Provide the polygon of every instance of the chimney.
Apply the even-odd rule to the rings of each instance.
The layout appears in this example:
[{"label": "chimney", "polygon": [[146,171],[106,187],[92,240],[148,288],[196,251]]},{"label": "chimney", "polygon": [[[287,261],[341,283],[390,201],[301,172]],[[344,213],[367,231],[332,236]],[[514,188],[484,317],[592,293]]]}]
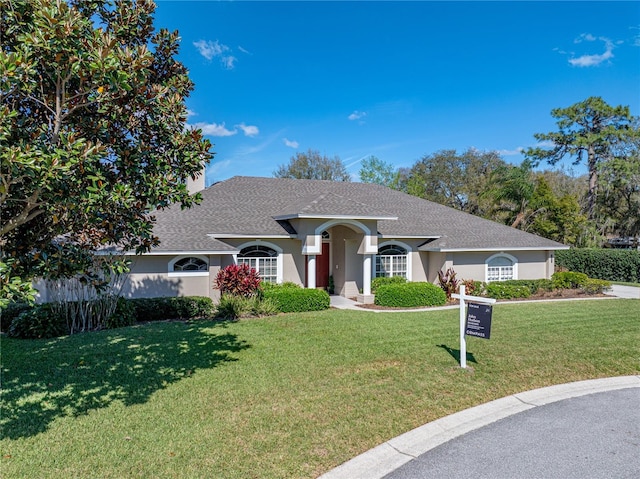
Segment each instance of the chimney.
[{"label": "chimney", "polygon": [[202,168],[198,175],[196,179],[190,178],[192,177],[187,178],[187,188],[190,194],[192,195],[196,193],[205,189],[205,179],[206,165],[202,163]]}]

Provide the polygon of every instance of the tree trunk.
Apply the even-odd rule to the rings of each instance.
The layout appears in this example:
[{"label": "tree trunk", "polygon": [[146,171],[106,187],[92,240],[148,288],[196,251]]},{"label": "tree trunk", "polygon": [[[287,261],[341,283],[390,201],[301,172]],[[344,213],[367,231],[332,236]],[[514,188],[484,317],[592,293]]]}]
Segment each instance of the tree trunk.
[{"label": "tree trunk", "polygon": [[588,202],[588,219],[593,220],[595,216],[595,210],[597,195],[597,180],[596,157],[594,146],[590,145],[588,149],[588,163],[589,179]]}]

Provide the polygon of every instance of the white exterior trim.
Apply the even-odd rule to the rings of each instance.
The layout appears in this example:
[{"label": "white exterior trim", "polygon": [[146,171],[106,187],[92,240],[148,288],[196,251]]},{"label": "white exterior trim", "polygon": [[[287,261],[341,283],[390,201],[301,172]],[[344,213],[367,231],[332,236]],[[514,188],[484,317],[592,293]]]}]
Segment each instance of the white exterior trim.
[{"label": "white exterior trim", "polygon": [[238,246],[238,251],[233,254],[233,260],[234,264],[238,264],[238,255],[241,250],[247,247],[255,245],[264,246],[268,247],[274,250],[278,253],[276,257],[277,272],[276,273],[276,283],[281,284],[283,281],[283,260],[282,256],[283,252],[283,249],[275,244],[266,241],[256,240],[244,243]]},{"label": "white exterior trim", "polygon": [[326,222],[315,228],[315,245],[313,248],[309,248],[305,245],[303,248],[302,254],[314,254],[318,255],[321,254],[322,242],[322,232],[336,225],[350,225],[359,229],[364,233],[365,239],[365,249],[364,254],[377,254],[377,247],[374,248],[371,242],[371,230],[360,222],[352,219],[341,219],[339,220],[335,219]]},{"label": "white exterior trim", "polygon": [[399,218],[396,216],[387,216],[349,215],[341,215],[313,214],[292,214],[286,215],[272,217],[276,220],[301,219],[320,219],[363,220],[396,220]]},{"label": "white exterior trim", "polygon": [[502,252],[493,255],[489,257],[485,260],[485,266],[484,277],[485,282],[488,282],[488,273],[489,263],[494,259],[500,257],[504,257],[510,260],[512,263],[513,278],[514,280],[518,279],[518,259],[515,257],[507,253]]},{"label": "white exterior trim", "polygon": [[[202,277],[209,276],[209,268],[210,264],[209,259],[205,256],[193,254],[183,254],[185,255],[176,256],[168,262],[168,277]],[[174,267],[175,263],[183,259],[192,257],[204,261],[207,265],[207,271],[174,271]]]},{"label": "white exterior trim", "polygon": [[227,234],[229,233],[221,234],[217,234],[211,233],[206,235],[214,239],[225,238],[235,239],[236,238],[253,238],[257,240],[262,238],[277,239],[287,239],[297,236],[295,235],[268,235],[246,234]]},{"label": "white exterior trim", "polygon": [[[398,245],[404,248],[407,252],[406,258],[407,262],[406,274],[406,278],[408,282],[412,281],[412,255],[413,249],[407,244],[403,242],[395,240],[390,240],[379,244],[378,249],[385,246],[390,245]],[[372,261],[372,269],[371,267],[372,274],[372,278],[376,278],[376,261]],[[374,256],[378,256],[377,252]]]},{"label": "white exterior trim", "polygon": [[429,248],[425,247],[417,248],[421,251],[432,252],[486,252],[501,252],[506,250],[511,251],[544,251],[567,250],[571,247],[562,245],[561,247],[501,247],[479,248]]}]

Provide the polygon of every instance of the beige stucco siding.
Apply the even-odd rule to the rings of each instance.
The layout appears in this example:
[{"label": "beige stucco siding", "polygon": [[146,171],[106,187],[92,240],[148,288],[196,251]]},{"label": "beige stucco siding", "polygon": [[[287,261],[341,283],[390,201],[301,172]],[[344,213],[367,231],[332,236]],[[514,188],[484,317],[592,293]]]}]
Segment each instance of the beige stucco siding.
[{"label": "beige stucco siding", "polygon": [[[140,256],[133,258],[129,275],[123,287],[123,296],[128,297],[195,296],[202,296],[213,297],[212,282],[216,275],[197,276],[186,273],[181,276],[170,276],[168,270],[170,261],[178,257],[174,255],[164,255],[150,256]],[[204,256],[211,266],[213,257]]]},{"label": "beige stucco siding", "polygon": [[495,254],[504,253],[516,258],[517,262],[517,279],[538,279],[549,278],[553,271],[549,269],[548,262],[548,252],[544,251],[507,251],[501,252],[461,252],[451,253],[453,261],[451,266],[457,274],[457,279],[471,279],[479,281],[486,281],[486,261]]}]

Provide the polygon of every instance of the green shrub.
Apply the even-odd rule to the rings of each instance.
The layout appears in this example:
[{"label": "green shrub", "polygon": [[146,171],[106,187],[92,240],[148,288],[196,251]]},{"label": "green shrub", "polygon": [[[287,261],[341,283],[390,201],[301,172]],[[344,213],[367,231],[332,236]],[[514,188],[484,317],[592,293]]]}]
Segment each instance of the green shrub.
[{"label": "green shrub", "polygon": [[567,272],[557,272],[552,275],[552,279],[554,288],[561,289],[575,289],[580,288],[584,285],[588,278],[587,274],[576,272],[571,271]]},{"label": "green shrub", "polygon": [[589,278],[585,282],[581,287],[582,291],[587,294],[590,295],[596,294],[600,294],[607,290],[611,288],[611,283],[606,280],[595,279]]},{"label": "green shrub", "polygon": [[378,305],[390,307],[409,307],[434,306],[445,305],[447,298],[445,292],[439,287],[433,284],[424,282],[411,282],[403,284],[391,284],[381,285],[378,289],[375,296],[374,302]]},{"label": "green shrub", "polygon": [[211,298],[199,296],[190,296],[186,297],[175,297],[169,298],[171,306],[175,309],[175,314],[178,319],[185,319],[208,318],[212,317],[215,312],[215,307]]},{"label": "green shrub", "polygon": [[293,312],[316,311],[330,308],[330,298],[328,292],[317,289],[312,289],[279,287],[265,290],[264,298],[272,301],[278,308],[279,312]]},{"label": "green shrub", "polygon": [[554,284],[552,280],[542,279],[538,279],[534,280],[532,279],[530,280],[509,280],[500,282],[500,284],[511,286],[520,286],[528,288],[531,295],[534,295],[542,291],[552,291],[554,288]]},{"label": "green shrub", "polygon": [[135,309],[135,317],[137,322],[156,321],[160,321],[174,319],[192,319],[204,317],[212,317],[215,312],[214,304],[210,298],[193,296],[194,297],[169,297],[147,298],[137,298],[129,300]]},{"label": "green shrub", "polygon": [[371,285],[371,293],[375,294],[379,287],[383,285],[394,284],[403,284],[407,283],[407,279],[402,276],[393,276],[389,277],[381,276],[382,277],[377,277],[372,280]]},{"label": "green shrub", "polygon": [[21,312],[18,316],[14,318],[9,328],[8,335],[12,337],[30,339],[50,338],[62,336],[69,334],[69,329],[65,317],[55,312],[49,302],[42,304],[36,304]]},{"label": "green shrub", "polygon": [[112,329],[134,325],[136,321],[136,311],[134,306],[130,300],[120,297],[117,301],[116,309],[112,315],[106,320],[105,325],[106,329]]},{"label": "green shrub", "polygon": [[464,284],[465,288],[465,294],[470,295],[474,295],[479,296],[483,294],[485,290],[485,286],[483,282],[474,280],[462,280],[462,284]]},{"label": "green shrub", "polygon": [[226,294],[221,297],[217,309],[215,316],[216,319],[231,320],[235,320],[240,318],[268,316],[277,314],[279,311],[277,306],[274,301],[268,298],[261,299],[257,297],[248,297]]},{"label": "green shrub", "polygon": [[260,288],[263,292],[267,290],[287,288],[298,289],[302,289],[301,285],[291,282],[275,283],[267,282],[261,282]]},{"label": "green shrub", "polygon": [[512,299],[527,298],[531,296],[531,292],[528,286],[515,285],[509,284],[508,280],[503,282],[491,282],[486,285],[486,295],[491,298],[498,299]]},{"label": "green shrub", "polygon": [[560,250],[555,252],[555,260],[556,266],[570,270],[585,273],[588,277],[602,279],[611,281],[630,282],[640,282],[640,251],[636,250],[610,249],[597,249],[593,248],[577,249],[573,248],[569,250]]},{"label": "green shrub", "polygon": [[217,310],[215,315],[215,319],[234,320],[248,316],[251,309],[250,302],[253,302],[254,298],[247,298],[240,296],[226,294],[221,296],[220,300],[217,306]]},{"label": "green shrub", "polygon": [[0,331],[4,332],[8,332],[10,326],[13,320],[23,312],[31,308],[32,305],[22,302],[10,302],[5,306],[0,308]]}]

